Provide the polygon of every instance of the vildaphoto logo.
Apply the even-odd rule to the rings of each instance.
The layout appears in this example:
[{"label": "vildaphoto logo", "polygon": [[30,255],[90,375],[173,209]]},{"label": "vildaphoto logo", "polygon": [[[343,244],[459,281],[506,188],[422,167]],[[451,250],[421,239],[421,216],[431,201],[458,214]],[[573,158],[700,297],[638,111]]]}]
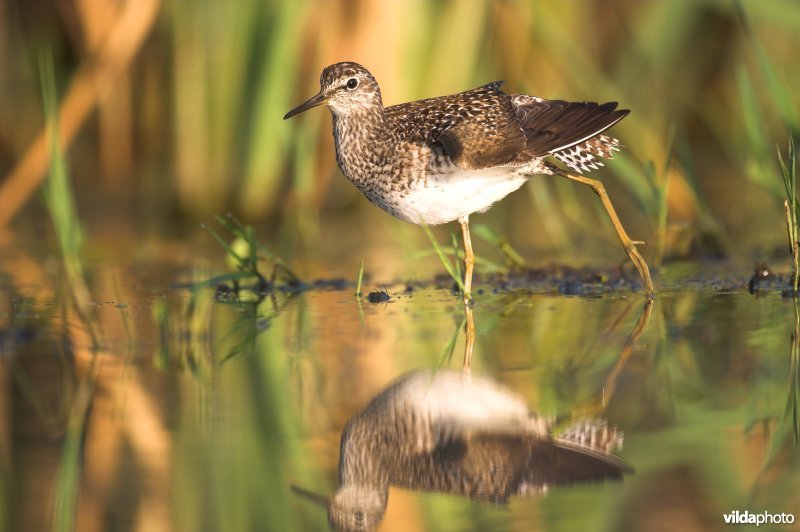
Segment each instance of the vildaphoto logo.
[{"label": "vildaphoto logo", "polygon": [[741,512],[737,510],[722,515],[726,524],[754,524],[757,526],[764,524],[792,524],[796,521],[794,515],[790,513],[777,513],[773,514],[766,511],[758,513],[753,513],[746,510]]}]

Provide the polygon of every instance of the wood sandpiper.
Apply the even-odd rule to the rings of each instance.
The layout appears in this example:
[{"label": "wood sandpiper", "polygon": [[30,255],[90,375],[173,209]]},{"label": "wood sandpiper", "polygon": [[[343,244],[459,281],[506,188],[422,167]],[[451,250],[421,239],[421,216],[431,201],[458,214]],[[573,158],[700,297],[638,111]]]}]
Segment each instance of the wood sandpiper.
[{"label": "wood sandpiper", "polygon": [[320,80],[320,93],[285,114],[284,120],[318,105],[327,105],[332,113],[337,162],[342,172],[370,201],[397,218],[420,225],[436,225],[458,220],[461,226],[464,246],[464,300],[469,303],[474,262],[468,222],[470,214],[486,211],[495,203],[520,187],[534,175],[559,175],[591,187],[600,198],[626,252],[641,277],[648,298],[652,298],[654,291],[648,267],[636,246],[644,243],[632,240],[625,231],[601,182],[578,174],[603,166],[600,158],[610,158],[619,148],[619,141],[602,133],[630,113],[617,108],[617,103],[570,102],[502,92],[500,80],[457,94],[384,107],[378,82],[366,68],[354,62],[341,62],[324,68]]},{"label": "wood sandpiper", "polygon": [[540,496],[555,486],[619,479],[634,470],[611,452],[622,445],[623,434],[600,419],[584,419],[570,425],[557,435],[553,435],[554,421],[530,412],[522,398],[512,391],[488,379],[440,368],[437,372],[421,370],[403,376],[371,400],[365,408],[348,421],[341,437],[338,490],[331,498],[295,487],[296,492],[327,507],[330,525],[336,530],[373,530],[380,524],[387,507],[390,486],[458,495],[477,501],[506,505],[512,496]]}]

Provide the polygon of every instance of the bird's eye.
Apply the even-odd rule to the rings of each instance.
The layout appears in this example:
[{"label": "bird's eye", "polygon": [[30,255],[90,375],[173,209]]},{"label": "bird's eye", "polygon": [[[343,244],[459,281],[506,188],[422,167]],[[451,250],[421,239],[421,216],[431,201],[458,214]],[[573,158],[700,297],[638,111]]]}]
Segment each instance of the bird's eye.
[{"label": "bird's eye", "polygon": [[[354,512],[354,517],[356,522],[360,524],[364,522],[365,515],[363,511],[358,510]],[[349,86],[350,85],[348,81],[348,88]],[[352,81],[354,80],[349,80]],[[357,86],[357,81],[356,84]]]},{"label": "bird's eye", "polygon": [[355,89],[358,85],[358,80],[355,78],[350,78],[347,82],[346,84],[347,88],[351,90]]}]

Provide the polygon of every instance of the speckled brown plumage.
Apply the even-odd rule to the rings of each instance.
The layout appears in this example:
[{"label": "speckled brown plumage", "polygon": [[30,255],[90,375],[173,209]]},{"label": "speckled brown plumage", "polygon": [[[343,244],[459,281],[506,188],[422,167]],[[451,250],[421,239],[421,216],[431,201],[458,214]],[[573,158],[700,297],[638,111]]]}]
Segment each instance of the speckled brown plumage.
[{"label": "speckled brown plumage", "polygon": [[[628,110],[617,110],[614,102],[601,105],[589,102],[568,102],[557,100],[545,100],[531,96],[506,94],[501,90],[502,80],[472,90],[453,95],[400,104],[385,109],[387,118],[401,140],[424,143],[429,145],[442,144],[451,161],[461,168],[476,169],[498,166],[521,166],[537,158],[556,156],[577,146],[604,148],[589,152],[590,155],[609,158],[618,145],[617,140],[600,134],[628,114]],[[588,166],[580,161],[562,160],[565,164],[579,173],[588,170]]]},{"label": "speckled brown plumage", "polygon": [[597,168],[619,148],[619,141],[602,133],[627,115],[628,110],[619,110],[616,103],[570,102],[506,93],[501,90],[502,82],[494,82],[463,93],[384,107],[378,82],[363,66],[348,61],[325,67],[320,78],[320,93],[287,113],[285,119],[318,105],[327,105],[332,113],[337,163],[344,174],[371,202],[399,219],[421,225],[436,225],[458,220],[462,227],[465,246],[464,300],[469,300],[473,258],[469,237],[468,218],[472,213],[483,212],[537,174],[557,174],[590,186],[600,196],[625,249],[641,276],[650,297],[653,289],[647,265],[622,227],[600,182],[573,175]]},{"label": "speckled brown plumage", "polygon": [[[311,105],[306,104],[288,113],[288,117],[320,103],[328,105],[332,112],[337,162],[344,174],[374,203],[398,218],[420,224],[433,225],[463,218],[474,212],[481,212],[523,184],[531,175],[554,173],[549,160],[558,161],[576,172],[589,170],[601,164],[599,159],[610,157],[618,147],[616,139],[600,134],[629,113],[616,108],[616,103],[602,104],[553,100],[502,92],[502,82],[494,82],[462,93],[384,107],[378,83],[363,66],[345,61],[325,68],[320,78],[321,92]],[[500,182],[500,186],[483,186],[485,180]]]}]

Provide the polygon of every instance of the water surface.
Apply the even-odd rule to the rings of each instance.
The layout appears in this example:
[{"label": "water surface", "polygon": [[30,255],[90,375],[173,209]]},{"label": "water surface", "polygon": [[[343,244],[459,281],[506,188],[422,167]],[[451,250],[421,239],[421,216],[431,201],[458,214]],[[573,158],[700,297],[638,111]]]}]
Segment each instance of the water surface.
[{"label": "water surface", "polygon": [[[150,262],[122,268],[99,260],[85,268],[87,304],[75,304],[74,289],[56,262],[40,264],[19,254],[0,269],[0,415],[1,513],[7,530],[325,530],[326,510],[291,492],[293,485],[330,496],[336,490],[340,435],[348,419],[400,376],[414,370],[462,367],[464,310],[459,298],[446,289],[387,286],[391,300],[374,305],[353,296],[353,287],[314,289],[299,294],[273,293],[261,300],[217,302],[213,288],[191,290],[178,284],[209,278],[210,271]],[[591,297],[486,288],[473,307],[477,336],[471,370],[520,396],[532,411],[566,420],[600,416],[625,433],[620,455],[636,472],[617,482],[552,488],[542,497],[512,498],[508,506],[473,502],[457,496],[392,488],[381,530],[562,530],[725,529],[723,514],[736,510],[800,513],[800,471],[794,445],[798,417],[797,306],[774,291],[755,296],[729,283],[700,283],[677,267],[649,310],[641,294],[623,290]]]}]

